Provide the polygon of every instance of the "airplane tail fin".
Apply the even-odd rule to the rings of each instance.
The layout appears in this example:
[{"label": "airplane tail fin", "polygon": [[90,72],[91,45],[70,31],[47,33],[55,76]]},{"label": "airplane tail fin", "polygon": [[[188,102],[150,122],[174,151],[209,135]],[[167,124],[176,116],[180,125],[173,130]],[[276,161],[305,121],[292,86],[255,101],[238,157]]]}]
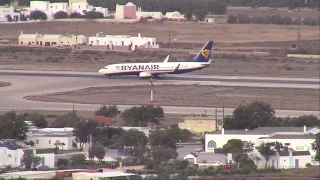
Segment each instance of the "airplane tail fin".
[{"label": "airplane tail fin", "polygon": [[196,57],[188,61],[191,62],[209,62],[212,48],[213,44],[213,41],[208,41],[206,44],[196,56]]}]

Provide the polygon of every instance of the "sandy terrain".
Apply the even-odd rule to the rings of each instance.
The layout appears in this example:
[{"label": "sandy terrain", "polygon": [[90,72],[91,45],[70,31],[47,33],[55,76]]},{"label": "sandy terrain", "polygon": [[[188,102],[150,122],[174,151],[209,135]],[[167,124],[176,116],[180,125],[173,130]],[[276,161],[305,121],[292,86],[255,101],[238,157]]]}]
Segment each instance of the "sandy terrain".
[{"label": "sandy terrain", "polygon": [[12,84],[8,82],[4,82],[0,81],[0,87],[9,86]]},{"label": "sandy terrain", "polygon": [[[193,107],[216,107],[223,106],[233,108],[243,104],[250,103],[251,101],[258,100],[270,103],[274,109],[303,110],[319,110],[319,90],[305,89],[269,88],[234,87],[212,86],[188,85],[156,85],[154,89],[154,105],[188,106]],[[26,97],[30,100],[46,101],[67,102],[102,104],[150,104],[150,87],[141,85],[142,86],[128,87],[117,86],[115,87],[111,87],[89,88],[66,92],[61,92],[43,95]]]}]

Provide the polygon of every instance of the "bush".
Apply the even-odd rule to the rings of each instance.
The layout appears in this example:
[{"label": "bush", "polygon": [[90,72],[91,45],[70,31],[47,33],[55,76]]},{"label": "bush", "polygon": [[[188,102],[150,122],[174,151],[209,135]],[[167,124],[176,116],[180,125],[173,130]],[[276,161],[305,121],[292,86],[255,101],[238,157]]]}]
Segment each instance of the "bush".
[{"label": "bush", "polygon": [[282,22],[283,24],[282,19],[280,15],[275,15],[273,16],[267,16],[267,20],[269,24],[282,24]]},{"label": "bush", "polygon": [[233,15],[229,15],[227,21],[227,23],[232,24],[236,24],[237,22],[237,17]]},{"label": "bush", "polygon": [[239,16],[238,14],[237,22],[240,24],[247,24],[251,23],[251,19],[248,15],[244,14],[240,14]]},{"label": "bush", "polygon": [[61,19],[68,18],[68,14],[67,13],[63,11],[60,11],[54,14],[54,19]]},{"label": "bush", "polygon": [[6,17],[8,22],[9,22],[13,21],[12,17],[9,15],[4,16]]},{"label": "bush", "polygon": [[263,169],[257,169],[256,172],[259,173],[270,173],[277,172],[277,173],[281,172],[281,169],[277,169],[273,167],[267,167]]},{"label": "bush", "polygon": [[83,16],[81,14],[77,12],[74,12],[70,14],[69,17],[70,18],[80,18]]},{"label": "bush", "polygon": [[315,26],[317,24],[315,19],[313,19],[309,17],[308,17],[303,20],[303,24],[306,25]]},{"label": "bush", "polygon": [[100,12],[90,11],[85,14],[85,18],[91,19],[102,18],[103,18],[103,14]]},{"label": "bush", "polygon": [[20,21],[26,21],[27,19],[23,14],[21,15],[20,16]]},{"label": "bush", "polygon": [[308,168],[312,166],[309,162],[308,164],[307,162],[306,167],[308,167]]},{"label": "bush", "polygon": [[37,19],[46,20],[47,18],[47,16],[44,12],[37,10],[33,11],[30,13],[30,18],[35,20],[36,22]]},{"label": "bush", "polygon": [[72,165],[76,166],[74,165],[80,165],[84,163],[85,161],[85,155],[83,154],[75,154],[71,156],[71,161]]},{"label": "bush", "polygon": [[60,158],[62,159],[58,159],[57,164],[57,166],[67,166],[69,164],[69,160],[68,159]]},{"label": "bush", "polygon": [[294,18],[293,24],[296,25],[300,25],[301,23],[301,19],[300,18],[296,18],[295,20]]},{"label": "bush", "polygon": [[252,19],[252,23],[257,24],[266,24],[267,22],[265,18],[263,17],[253,17]]},{"label": "bush", "polygon": [[282,19],[282,23],[286,25],[290,25],[293,24],[292,18],[290,17],[283,17]]}]

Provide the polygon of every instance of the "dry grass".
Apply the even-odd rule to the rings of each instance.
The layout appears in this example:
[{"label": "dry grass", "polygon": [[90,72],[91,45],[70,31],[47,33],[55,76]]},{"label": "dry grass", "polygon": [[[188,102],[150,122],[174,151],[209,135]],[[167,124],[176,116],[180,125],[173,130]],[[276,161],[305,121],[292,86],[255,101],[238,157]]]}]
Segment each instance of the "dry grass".
[{"label": "dry grass", "polygon": [[[155,37],[158,42],[168,42],[168,33],[170,28],[170,32],[171,39],[176,39],[180,42],[195,43],[203,43],[209,40],[213,40],[217,43],[237,43],[260,42],[294,41],[297,37],[298,26],[266,25],[252,24],[244,25],[238,24],[234,25],[230,24],[217,24],[182,22],[165,22],[162,24],[121,23],[99,22],[91,21],[69,22],[64,22],[54,21],[52,22],[30,23],[23,24],[19,23],[13,24],[0,24],[0,39],[17,39],[21,31],[25,33],[42,33],[55,34],[74,33],[82,34],[86,36],[93,36],[98,32],[102,32],[113,35],[126,34],[136,36],[139,32],[143,36]],[[319,27],[304,26],[300,26],[303,40],[312,40],[319,39]]]},{"label": "dry grass", "polygon": [[[246,104],[256,100],[258,100],[270,103],[274,109],[305,110],[318,110],[320,101],[319,96],[319,90],[307,89],[268,88],[240,87],[207,86],[195,85],[169,85],[156,85],[154,92],[155,105],[189,106],[192,107],[216,107],[224,105],[226,107],[234,108],[242,104]],[[96,104],[149,104],[150,102],[150,87],[142,85],[139,86],[129,87],[118,86],[112,87],[89,88],[66,92],[62,92],[36,96],[30,96],[26,99],[33,100],[43,101],[89,103]]]},{"label": "dry grass", "polygon": [[[279,15],[283,17],[287,17],[286,16],[294,18],[304,18],[308,17],[315,18],[315,19],[319,18],[319,11],[312,9],[308,10],[308,9],[303,10],[302,8],[301,11],[289,10],[286,8],[275,10],[269,10],[266,8],[250,9],[252,8],[229,8],[227,12],[228,15],[235,15],[242,14],[246,14],[249,16],[255,17],[260,16],[268,16]],[[293,12],[288,12],[288,11],[292,11]]]}]

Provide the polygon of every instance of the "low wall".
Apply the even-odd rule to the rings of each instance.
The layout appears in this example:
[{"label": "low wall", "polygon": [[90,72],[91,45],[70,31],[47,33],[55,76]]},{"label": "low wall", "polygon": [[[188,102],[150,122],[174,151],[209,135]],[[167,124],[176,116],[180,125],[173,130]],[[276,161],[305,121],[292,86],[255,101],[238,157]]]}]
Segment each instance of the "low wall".
[{"label": "low wall", "polygon": [[320,55],[316,55],[302,54],[287,54],[287,57],[296,58],[311,58],[320,59]]}]

